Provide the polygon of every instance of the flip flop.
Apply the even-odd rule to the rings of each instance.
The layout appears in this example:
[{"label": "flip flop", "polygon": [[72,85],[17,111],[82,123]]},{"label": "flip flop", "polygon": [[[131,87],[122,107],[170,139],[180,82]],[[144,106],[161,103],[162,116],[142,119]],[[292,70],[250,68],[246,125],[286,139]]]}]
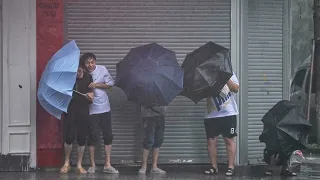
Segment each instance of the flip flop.
[{"label": "flip flop", "polygon": [[70,165],[68,166],[65,165],[61,168],[60,173],[64,174],[68,173],[71,169],[71,166]]},{"label": "flip flop", "polygon": [[286,170],[282,171],[280,175],[283,176],[297,176],[297,174],[288,170],[287,168]]},{"label": "flip flop", "polygon": [[271,170],[269,170],[265,172],[265,175],[268,176],[272,176],[273,175],[273,171]]},{"label": "flip flop", "polygon": [[213,168],[210,169],[205,171],[205,174],[209,175],[213,175],[218,174],[218,170],[217,169],[213,167]]},{"label": "flip flop", "polygon": [[84,168],[80,167],[82,168],[77,168],[77,173],[82,174],[87,174],[87,172]]},{"label": "flip flop", "polygon": [[233,168],[228,168],[228,169],[225,175],[228,176],[234,176],[235,173]]}]

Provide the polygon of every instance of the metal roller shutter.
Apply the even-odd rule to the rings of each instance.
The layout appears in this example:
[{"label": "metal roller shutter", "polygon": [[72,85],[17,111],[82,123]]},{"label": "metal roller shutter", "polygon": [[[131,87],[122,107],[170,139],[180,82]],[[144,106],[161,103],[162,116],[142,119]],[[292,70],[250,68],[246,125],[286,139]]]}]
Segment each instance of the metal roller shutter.
[{"label": "metal roller shutter", "polygon": [[[91,51],[97,55],[97,63],[106,66],[114,78],[116,74],[116,63],[122,59],[131,48],[147,43],[156,42],[176,52],[180,65],[188,53],[210,40],[226,47],[230,47],[231,0],[201,0],[197,1],[189,0],[182,1],[178,0],[138,0],[115,1],[107,0],[78,0],[66,2],[66,27],[67,39],[75,39],[82,52]],[[196,105],[184,97],[178,97],[169,105],[166,119],[165,141],[160,153],[160,163],[208,163],[203,117],[205,106],[204,101]],[[140,161],[141,141],[140,113],[136,105],[125,100],[125,94],[120,90],[116,88],[108,92],[112,106],[113,130],[115,135],[112,156],[112,163],[130,163]],[[102,140],[98,148],[96,158],[100,164],[104,162]],[[226,155],[224,146],[219,146],[220,160],[226,161]],[[89,163],[87,154],[85,154],[85,163]],[[73,159],[77,156],[74,150]]]},{"label": "metal roller shutter", "polygon": [[282,100],[283,94],[283,32],[283,0],[249,0],[248,15],[248,158],[251,163],[255,163],[263,157],[263,150],[265,145],[259,142],[259,136],[262,132],[263,126],[261,119],[265,113],[279,101]]}]

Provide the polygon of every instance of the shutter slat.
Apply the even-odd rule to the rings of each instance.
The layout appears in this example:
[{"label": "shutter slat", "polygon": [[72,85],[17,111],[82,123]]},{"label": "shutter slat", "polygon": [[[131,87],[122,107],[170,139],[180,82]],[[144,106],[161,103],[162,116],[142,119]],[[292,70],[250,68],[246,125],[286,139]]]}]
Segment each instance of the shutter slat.
[{"label": "shutter slat", "polygon": [[[98,64],[105,65],[114,78],[116,74],[116,63],[123,59],[131,48],[147,43],[156,42],[176,52],[180,65],[188,53],[209,41],[213,41],[230,49],[231,0],[182,0],[139,0],[114,1],[108,0],[79,0],[75,1],[66,1],[67,39],[76,41],[82,53],[90,51],[96,54]],[[178,97],[170,104],[166,117],[166,127],[164,143],[160,153],[160,163],[178,163],[186,161],[193,163],[209,163],[207,154],[206,139],[203,121],[203,117],[205,109],[205,101],[200,102],[196,105],[188,99],[183,97]],[[112,118],[114,137],[112,156],[112,163],[117,164],[125,162],[140,161],[142,144],[139,108],[133,103],[127,102],[124,93],[117,88],[108,91],[112,110]],[[96,149],[96,159],[99,164],[103,164],[104,154],[102,140]],[[223,142],[219,140],[219,157],[221,162],[226,163],[226,154]],[[86,152],[83,163],[88,164],[88,156]],[[76,161],[76,154],[74,149],[72,159]]]},{"label": "shutter slat", "polygon": [[263,126],[261,119],[266,112],[275,105],[278,101],[282,100],[283,68],[282,53],[283,41],[282,37],[283,31],[282,27],[283,9],[283,0],[249,0],[248,15],[248,158],[250,163],[254,163],[263,157],[264,144],[259,142],[259,136],[262,132]]}]

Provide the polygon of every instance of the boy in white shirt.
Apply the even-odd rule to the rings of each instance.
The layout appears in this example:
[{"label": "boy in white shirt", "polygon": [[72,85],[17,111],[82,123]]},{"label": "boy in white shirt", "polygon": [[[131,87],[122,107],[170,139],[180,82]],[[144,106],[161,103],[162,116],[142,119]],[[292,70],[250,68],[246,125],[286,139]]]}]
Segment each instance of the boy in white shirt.
[{"label": "boy in white shirt", "polygon": [[204,122],[207,138],[208,154],[212,164],[212,168],[204,172],[207,174],[218,174],[217,159],[217,141],[220,134],[223,136],[226,146],[228,158],[228,171],[226,172],[226,176],[234,176],[234,165],[236,150],[236,146],[234,141],[234,137],[237,136],[236,131],[237,124],[236,115],[239,114],[234,93],[237,93],[239,89],[239,83],[235,73],[227,83],[227,87],[225,87],[220,95],[213,97],[207,97],[207,108],[206,113],[204,118]]},{"label": "boy in white shirt", "polygon": [[88,86],[93,89],[94,94],[94,98],[93,102],[90,106],[90,124],[91,122],[90,130],[88,138],[89,153],[91,166],[88,170],[88,173],[95,173],[96,166],[94,158],[95,146],[94,146],[97,141],[100,134],[99,128],[102,132],[105,148],[105,157],[106,155],[105,163],[103,171],[107,173],[114,174],[120,173],[116,169],[112,167],[110,162],[111,148],[113,139],[111,119],[111,110],[109,100],[105,90],[110,88],[114,85],[114,81],[108,71],[105,67],[100,65],[96,65],[96,56],[92,53],[86,53],[81,56],[80,61],[84,62],[87,69],[91,75],[94,82]]}]

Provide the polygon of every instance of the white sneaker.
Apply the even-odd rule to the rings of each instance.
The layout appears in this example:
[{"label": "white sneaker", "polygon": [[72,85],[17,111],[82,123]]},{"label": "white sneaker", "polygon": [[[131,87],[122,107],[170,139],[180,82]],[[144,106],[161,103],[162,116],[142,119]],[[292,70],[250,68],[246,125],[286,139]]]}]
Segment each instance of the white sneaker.
[{"label": "white sneaker", "polygon": [[142,168],[139,170],[139,174],[146,174],[146,168]]},{"label": "white sneaker", "polygon": [[103,170],[103,172],[110,174],[119,174],[119,171],[113,167],[107,168],[108,167],[104,167]]},{"label": "white sneaker", "polygon": [[89,167],[90,168],[86,171],[89,172],[87,173],[94,174],[96,169],[95,167]]},{"label": "white sneaker", "polygon": [[154,168],[156,169],[151,169],[150,173],[157,174],[166,174],[166,171],[163,170],[159,168]]}]

